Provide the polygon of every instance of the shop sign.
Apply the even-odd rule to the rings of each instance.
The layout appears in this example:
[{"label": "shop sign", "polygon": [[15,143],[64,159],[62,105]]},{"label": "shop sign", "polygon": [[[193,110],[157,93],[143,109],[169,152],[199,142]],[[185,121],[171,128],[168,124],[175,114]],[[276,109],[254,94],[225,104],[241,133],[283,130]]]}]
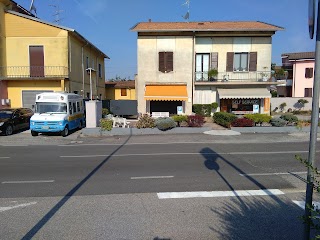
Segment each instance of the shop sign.
[{"label": "shop sign", "polygon": [[183,107],[181,106],[177,106],[177,114],[179,115],[183,114]]},{"label": "shop sign", "polygon": [[232,111],[233,114],[242,115],[247,114],[251,114],[254,112],[252,111]]},{"label": "shop sign", "polygon": [[259,105],[253,105],[253,113],[259,113]]},{"label": "shop sign", "polygon": [[257,99],[235,99],[237,100],[233,100],[232,103],[232,104],[236,104],[249,105],[259,105],[259,100]]}]

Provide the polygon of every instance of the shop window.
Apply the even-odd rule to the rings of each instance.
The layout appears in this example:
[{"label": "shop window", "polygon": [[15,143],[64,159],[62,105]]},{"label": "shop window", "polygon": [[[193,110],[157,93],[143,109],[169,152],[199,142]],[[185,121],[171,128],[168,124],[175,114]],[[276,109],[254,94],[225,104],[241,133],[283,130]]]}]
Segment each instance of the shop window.
[{"label": "shop window", "polygon": [[305,78],[313,78],[313,68],[305,68]]}]

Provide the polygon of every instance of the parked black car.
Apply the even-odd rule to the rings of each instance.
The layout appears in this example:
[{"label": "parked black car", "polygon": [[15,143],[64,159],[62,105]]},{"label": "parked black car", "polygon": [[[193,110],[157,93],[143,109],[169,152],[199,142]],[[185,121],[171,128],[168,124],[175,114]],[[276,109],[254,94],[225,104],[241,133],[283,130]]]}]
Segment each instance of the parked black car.
[{"label": "parked black car", "polygon": [[11,135],[15,131],[23,129],[29,129],[30,127],[30,119],[33,114],[34,114],[32,110],[28,108],[12,108],[8,109],[0,109],[0,133],[6,135]]}]

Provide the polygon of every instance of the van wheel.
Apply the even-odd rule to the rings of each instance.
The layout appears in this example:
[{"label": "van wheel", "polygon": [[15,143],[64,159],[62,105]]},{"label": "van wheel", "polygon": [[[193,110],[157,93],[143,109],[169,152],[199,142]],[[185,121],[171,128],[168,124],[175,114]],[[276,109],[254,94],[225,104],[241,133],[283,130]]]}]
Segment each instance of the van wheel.
[{"label": "van wheel", "polygon": [[61,132],[61,136],[65,137],[68,136],[69,132],[68,126],[65,126],[64,130]]},{"label": "van wheel", "polygon": [[13,127],[10,125],[8,125],[5,130],[5,135],[8,136],[13,134]]},{"label": "van wheel", "polygon": [[38,132],[32,131],[31,130],[31,135],[34,136],[38,136]]}]

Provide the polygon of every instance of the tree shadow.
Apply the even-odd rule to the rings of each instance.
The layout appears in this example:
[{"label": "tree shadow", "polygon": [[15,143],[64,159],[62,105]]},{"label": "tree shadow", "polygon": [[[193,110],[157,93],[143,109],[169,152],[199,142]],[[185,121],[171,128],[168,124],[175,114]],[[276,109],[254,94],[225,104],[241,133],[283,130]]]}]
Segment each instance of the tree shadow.
[{"label": "tree shadow", "polygon": [[[217,153],[210,148],[203,148],[200,152],[205,159],[204,164],[207,169],[215,171],[226,184],[231,191],[233,191],[236,198],[232,198],[226,202],[222,208],[218,209],[210,207],[210,209],[217,217],[218,223],[215,222],[215,227],[209,226],[210,229],[220,235],[219,239],[258,239],[262,240],[279,239],[302,239],[303,235],[303,222],[300,218],[303,214],[303,210],[291,202],[288,204],[284,202],[277,196],[269,193],[266,187],[256,179],[246,173],[237,166],[227,159]],[[260,189],[265,191],[268,195],[263,197],[259,196],[242,197],[238,195],[235,189],[225,176],[221,174],[218,160],[224,162],[255,185]]]},{"label": "tree shadow", "polygon": [[108,160],[114,155],[124,146],[125,146],[132,136],[133,135],[129,135],[125,142],[117,148],[105,159],[99,164],[84,178],[75,186],[47,213],[29,232],[25,234],[22,240],[27,240],[31,239],[36,235],[39,230],[43,228],[45,224],[47,224],[52,217],[64,206],[67,202],[84,184],[104,165],[105,165]]}]

